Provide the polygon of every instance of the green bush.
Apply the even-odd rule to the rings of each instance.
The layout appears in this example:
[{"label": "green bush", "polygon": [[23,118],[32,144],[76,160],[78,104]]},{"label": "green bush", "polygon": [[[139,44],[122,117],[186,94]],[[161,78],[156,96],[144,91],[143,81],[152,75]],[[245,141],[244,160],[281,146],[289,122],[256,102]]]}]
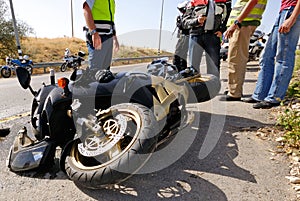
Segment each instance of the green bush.
[{"label": "green bush", "polygon": [[300,111],[289,107],[282,113],[277,120],[277,125],[278,125],[284,128],[286,132],[285,131],[284,137],[289,145],[298,148],[300,148]]},{"label": "green bush", "polygon": [[296,71],[300,70],[300,50],[297,50],[296,53],[295,69],[295,71]]},{"label": "green bush", "polygon": [[291,80],[287,93],[286,100],[290,99],[290,103],[288,107],[281,113],[277,119],[277,125],[282,127],[285,131],[284,137],[286,140],[287,145],[290,146],[294,147],[298,149],[300,148],[300,109],[296,107],[293,107],[293,102],[297,103],[297,101],[299,105],[300,93],[300,51],[298,50],[297,49],[296,55],[295,68],[292,80]]}]

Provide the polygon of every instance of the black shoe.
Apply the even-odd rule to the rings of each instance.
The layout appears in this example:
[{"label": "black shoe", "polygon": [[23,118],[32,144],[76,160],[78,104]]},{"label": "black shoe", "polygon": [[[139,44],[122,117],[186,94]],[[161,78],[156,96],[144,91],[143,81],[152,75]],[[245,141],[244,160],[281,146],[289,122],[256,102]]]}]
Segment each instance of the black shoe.
[{"label": "black shoe", "polygon": [[241,100],[240,96],[239,98],[232,97],[228,95],[224,96],[223,95],[220,99],[220,101],[241,101]]},{"label": "black shoe", "polygon": [[257,100],[256,100],[251,97],[249,98],[245,98],[241,101],[248,103],[257,103],[262,102]]},{"label": "black shoe", "polygon": [[253,105],[253,108],[256,109],[269,109],[273,107],[279,106],[281,104],[279,103],[273,103],[265,101],[260,102]]}]

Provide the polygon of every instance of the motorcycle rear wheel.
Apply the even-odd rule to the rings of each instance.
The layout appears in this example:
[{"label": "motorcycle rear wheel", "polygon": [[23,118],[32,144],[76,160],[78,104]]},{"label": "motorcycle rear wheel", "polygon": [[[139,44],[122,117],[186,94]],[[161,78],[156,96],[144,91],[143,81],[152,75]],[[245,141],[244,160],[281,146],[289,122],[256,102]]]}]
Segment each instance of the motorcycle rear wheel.
[{"label": "motorcycle rear wheel", "polygon": [[11,72],[12,73],[10,68],[7,69],[3,68],[1,70],[1,76],[4,78],[8,78],[11,76]]},{"label": "motorcycle rear wheel", "polygon": [[67,63],[66,62],[62,64],[60,68],[61,72],[65,72],[67,69]]},{"label": "motorcycle rear wheel", "polygon": [[[126,103],[112,106],[110,109],[117,110],[119,114],[123,115],[127,121],[126,128],[126,136],[120,139],[117,144],[108,151],[102,154],[92,157],[83,156],[79,151],[78,147],[80,140],[74,142],[69,149],[69,153],[65,156],[65,171],[70,179],[79,185],[93,189],[102,188],[108,185],[119,183],[127,179],[135,173],[147,162],[155,148],[157,141],[157,137],[155,130],[158,128],[156,119],[150,109],[144,106],[139,104]],[[114,120],[112,116],[110,120]],[[106,142],[102,142],[104,145]]]}]

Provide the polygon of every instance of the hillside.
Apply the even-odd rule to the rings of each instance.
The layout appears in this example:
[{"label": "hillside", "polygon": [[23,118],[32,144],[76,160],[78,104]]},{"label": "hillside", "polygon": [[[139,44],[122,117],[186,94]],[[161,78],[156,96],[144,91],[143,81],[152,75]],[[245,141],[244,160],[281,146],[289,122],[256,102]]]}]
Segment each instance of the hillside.
[{"label": "hillside", "polygon": [[[76,54],[80,50],[87,53],[86,41],[76,38],[57,38],[53,39],[45,38],[27,38],[22,40],[21,44],[23,53],[29,55],[34,62],[34,63],[47,62],[62,61],[63,55],[64,57],[64,52],[65,48],[69,48],[72,54]],[[114,58],[126,58],[131,57],[152,56],[157,56],[157,50],[153,49],[149,49],[133,47],[123,46],[125,45],[120,44],[120,48],[118,52],[114,52]],[[172,54],[163,51],[162,55],[170,55]]]}]

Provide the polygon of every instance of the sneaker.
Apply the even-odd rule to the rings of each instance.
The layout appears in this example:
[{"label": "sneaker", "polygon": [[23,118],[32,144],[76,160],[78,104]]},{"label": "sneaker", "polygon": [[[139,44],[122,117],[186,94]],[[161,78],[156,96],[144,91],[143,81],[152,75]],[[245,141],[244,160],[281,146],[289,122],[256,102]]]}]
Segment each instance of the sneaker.
[{"label": "sneaker", "polygon": [[255,109],[269,109],[273,107],[279,106],[281,104],[279,103],[273,103],[265,101],[261,101],[261,102],[254,104],[253,107]]},{"label": "sneaker", "polygon": [[220,101],[241,101],[241,97],[235,98],[237,97],[232,97],[228,95],[220,97]]},{"label": "sneaker", "polygon": [[257,103],[262,102],[257,100],[256,100],[251,97],[249,98],[245,98],[241,101],[248,103]]}]

